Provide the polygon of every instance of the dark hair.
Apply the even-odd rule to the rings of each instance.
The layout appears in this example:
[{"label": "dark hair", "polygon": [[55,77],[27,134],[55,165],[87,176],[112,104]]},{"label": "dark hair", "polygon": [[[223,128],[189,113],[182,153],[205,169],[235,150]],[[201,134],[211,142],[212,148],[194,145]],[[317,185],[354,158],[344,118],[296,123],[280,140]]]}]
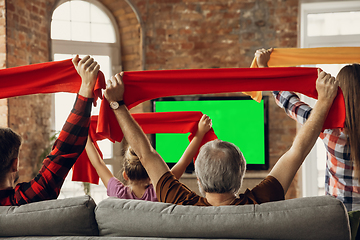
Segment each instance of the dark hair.
[{"label": "dark hair", "polygon": [[149,177],[145,169],[141,163],[140,160],[136,154],[130,146],[125,153],[124,164],[123,163],[124,170],[130,180],[134,181],[145,180],[149,178]]},{"label": "dark hair", "polygon": [[10,169],[11,165],[13,162],[13,160],[17,158],[19,154],[20,145],[22,140],[20,136],[9,128],[0,128],[0,180],[2,180],[5,175],[6,174],[7,174]]},{"label": "dark hair", "polygon": [[337,76],[337,79],[343,92],[345,102],[346,112],[345,128],[347,129],[347,133],[349,137],[350,152],[350,156],[355,166],[356,171],[355,176],[360,177],[360,123],[359,125],[360,118],[360,82],[360,64],[350,64],[352,65],[347,65],[341,69]]}]

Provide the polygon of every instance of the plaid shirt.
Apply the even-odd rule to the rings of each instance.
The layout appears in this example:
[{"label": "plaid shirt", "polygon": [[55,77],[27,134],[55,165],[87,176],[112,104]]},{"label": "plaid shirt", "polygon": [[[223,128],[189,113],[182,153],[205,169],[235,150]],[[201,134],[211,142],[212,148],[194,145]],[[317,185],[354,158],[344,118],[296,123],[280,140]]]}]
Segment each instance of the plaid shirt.
[{"label": "plaid shirt", "polygon": [[[335,129],[327,129],[319,135],[324,142],[326,150],[326,161],[325,184],[325,192],[327,195],[331,195],[342,201],[345,205],[348,211],[360,210],[360,185],[358,179],[354,177],[354,166],[350,158],[350,147],[348,143],[348,137],[344,132],[344,128],[339,128]],[[278,105],[282,108],[284,108],[286,113],[292,118],[303,124],[308,118],[311,112],[312,108],[303,102],[301,102],[298,96],[291,92],[282,92],[274,91],[273,94]]]},{"label": "plaid shirt", "polygon": [[79,95],[78,95],[73,108],[56,141],[50,154],[44,159],[42,168],[40,170],[38,175],[29,182],[20,183],[16,185],[15,189],[11,188],[0,190],[0,205],[21,205],[34,202],[53,199],[57,198],[64,180],[69,171],[77,159],[84,149],[86,143],[90,121],[90,116],[93,99],[91,98],[85,98]]}]

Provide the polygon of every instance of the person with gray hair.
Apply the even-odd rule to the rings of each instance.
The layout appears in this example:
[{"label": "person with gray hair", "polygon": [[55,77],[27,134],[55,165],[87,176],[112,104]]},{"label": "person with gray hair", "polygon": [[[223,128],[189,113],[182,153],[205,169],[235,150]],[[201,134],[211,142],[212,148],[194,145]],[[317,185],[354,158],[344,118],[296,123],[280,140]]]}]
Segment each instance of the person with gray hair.
[{"label": "person with gray hair", "polygon": [[225,193],[230,192],[236,194],[242,185],[242,182],[246,168],[246,161],[241,151],[235,144],[219,140],[215,140],[207,143],[203,146],[195,162],[195,173],[198,178],[199,189],[202,195],[205,196],[205,192],[212,193]]},{"label": "person with gray hair", "polygon": [[159,201],[184,205],[210,206],[256,204],[273,201],[283,200],[286,193],[297,171],[315,143],[319,135],[330,108],[337,93],[339,83],[331,75],[319,70],[316,85],[318,100],[309,119],[299,131],[294,140],[292,147],[279,159],[266,178],[258,185],[251,190],[247,189],[243,194],[237,195],[245,172],[245,160],[240,150],[231,143],[219,140],[215,140],[206,144],[201,148],[195,164],[195,169],[200,189],[204,193],[204,197],[198,195],[183,184],[172,174],[169,168],[162,158],[155,150],[137,122],[133,119],[123,101],[124,87],[121,73],[108,80],[104,96],[111,104],[118,103],[116,108],[113,108],[114,113],[128,143],[132,147],[148,174],[154,186]]}]

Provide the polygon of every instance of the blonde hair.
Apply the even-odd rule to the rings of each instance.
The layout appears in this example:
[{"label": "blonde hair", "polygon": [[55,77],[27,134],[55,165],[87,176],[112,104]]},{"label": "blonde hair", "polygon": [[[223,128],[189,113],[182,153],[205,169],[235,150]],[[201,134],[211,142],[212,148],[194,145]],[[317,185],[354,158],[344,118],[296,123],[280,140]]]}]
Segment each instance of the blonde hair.
[{"label": "blonde hair", "polygon": [[345,102],[346,112],[345,128],[346,128],[349,140],[350,152],[350,159],[354,162],[355,168],[355,176],[358,177],[360,176],[360,123],[359,125],[360,117],[360,93],[360,64],[351,64],[343,67],[340,71],[337,76],[337,80],[340,82],[340,86],[343,92]]},{"label": "blonde hair", "polygon": [[149,177],[145,169],[141,163],[140,160],[134,151],[130,146],[126,151],[124,157],[124,165],[123,163],[124,170],[129,179],[129,180],[134,181],[145,180],[149,178]]}]

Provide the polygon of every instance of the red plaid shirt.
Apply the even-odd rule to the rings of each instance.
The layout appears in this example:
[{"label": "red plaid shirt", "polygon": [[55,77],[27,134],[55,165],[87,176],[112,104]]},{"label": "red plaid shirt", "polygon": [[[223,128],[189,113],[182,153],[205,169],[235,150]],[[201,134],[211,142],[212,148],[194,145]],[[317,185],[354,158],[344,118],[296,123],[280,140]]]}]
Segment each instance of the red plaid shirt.
[{"label": "red plaid shirt", "polygon": [[91,98],[85,98],[79,95],[78,95],[73,108],[56,141],[50,154],[44,159],[42,168],[40,170],[38,175],[29,182],[20,183],[16,185],[15,189],[12,188],[0,190],[0,205],[21,205],[34,202],[53,199],[57,198],[64,180],[69,171],[77,159],[84,149],[86,143],[90,121],[90,116],[93,99]]},{"label": "red plaid shirt", "polygon": [[[326,151],[325,191],[326,195],[331,195],[342,201],[346,207],[348,211],[360,210],[360,185],[358,180],[354,175],[355,172],[353,163],[350,158],[350,147],[348,141],[348,136],[344,133],[344,129],[340,128],[335,129],[327,129],[319,135],[325,145]],[[282,108],[284,108],[286,113],[292,118],[303,124],[307,120],[310,115],[312,108],[305,103],[301,101],[297,95],[291,92],[280,92],[274,91],[273,94],[278,105]]]}]

